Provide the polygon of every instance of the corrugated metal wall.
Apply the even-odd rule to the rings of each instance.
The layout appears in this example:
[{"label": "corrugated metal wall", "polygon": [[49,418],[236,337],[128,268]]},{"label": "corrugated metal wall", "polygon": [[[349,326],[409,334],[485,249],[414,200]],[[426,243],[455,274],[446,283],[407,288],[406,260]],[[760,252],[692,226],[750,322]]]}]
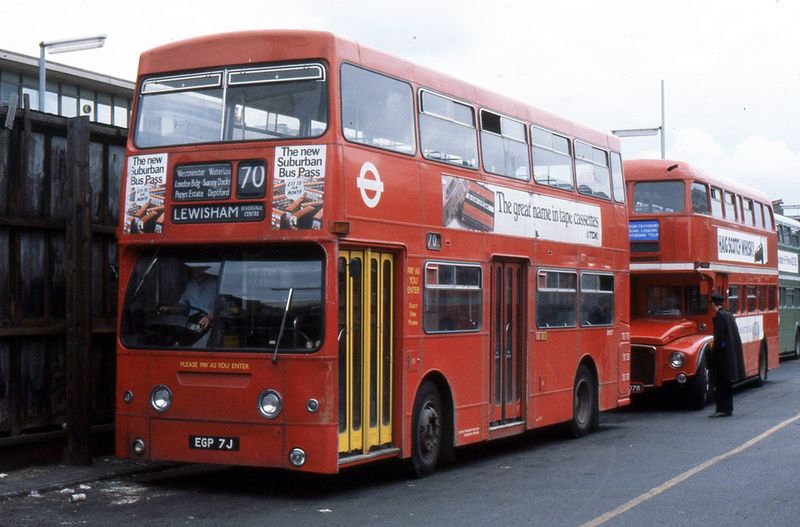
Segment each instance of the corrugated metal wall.
[{"label": "corrugated metal wall", "polygon": [[[90,124],[86,118],[69,119],[20,109],[11,120],[7,106],[0,110],[0,457],[4,448],[41,441],[64,441],[67,461],[75,463],[89,462],[86,439],[93,430],[113,428],[115,372],[115,327],[117,295],[115,230],[119,211],[120,180],[124,169],[126,129]],[[83,418],[70,408],[88,409],[88,418]]]}]

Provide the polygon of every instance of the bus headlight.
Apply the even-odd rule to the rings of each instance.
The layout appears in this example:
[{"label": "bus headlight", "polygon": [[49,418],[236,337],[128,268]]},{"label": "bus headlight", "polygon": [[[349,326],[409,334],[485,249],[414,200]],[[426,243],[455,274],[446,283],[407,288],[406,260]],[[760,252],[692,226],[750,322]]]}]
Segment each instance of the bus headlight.
[{"label": "bus headlight", "polygon": [[281,397],[278,392],[272,389],[268,389],[263,391],[262,391],[258,398],[258,409],[261,414],[268,419],[273,419],[280,413],[282,406],[282,402]]},{"label": "bus headlight", "polygon": [[169,388],[165,385],[158,385],[152,390],[150,399],[151,405],[156,412],[163,413],[167,411],[171,407],[173,399],[172,398],[172,394]]},{"label": "bus headlight", "polygon": [[670,355],[669,362],[672,367],[677,369],[684,365],[685,361],[683,354],[678,352],[675,352]]}]

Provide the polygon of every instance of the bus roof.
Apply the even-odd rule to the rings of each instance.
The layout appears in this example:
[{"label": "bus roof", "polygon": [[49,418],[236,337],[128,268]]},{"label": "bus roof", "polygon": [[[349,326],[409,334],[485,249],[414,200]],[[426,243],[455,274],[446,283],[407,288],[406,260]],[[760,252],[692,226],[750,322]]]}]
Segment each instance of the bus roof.
[{"label": "bus roof", "polygon": [[775,213],[774,215],[776,223],[785,225],[800,229],[800,221]]},{"label": "bus roof", "polygon": [[306,30],[254,30],[201,36],[167,44],[141,53],[139,64],[139,77],[173,72],[239,65],[248,65],[276,61],[306,60],[315,58],[336,61],[345,60],[410,82],[418,86],[469,102],[476,103],[487,109],[536,124],[564,134],[586,140],[598,146],[609,148],[618,152],[620,148],[619,139],[609,132],[595,129],[520,102],[428,68],[410,62],[404,59],[335,35],[329,32]]},{"label": "bus roof", "polygon": [[634,159],[624,161],[624,168],[625,178],[627,182],[668,180],[681,179],[689,179],[701,182],[730,191],[738,195],[754,199],[771,206],[771,201],[765,192],[707,171],[682,161],[655,159]]}]

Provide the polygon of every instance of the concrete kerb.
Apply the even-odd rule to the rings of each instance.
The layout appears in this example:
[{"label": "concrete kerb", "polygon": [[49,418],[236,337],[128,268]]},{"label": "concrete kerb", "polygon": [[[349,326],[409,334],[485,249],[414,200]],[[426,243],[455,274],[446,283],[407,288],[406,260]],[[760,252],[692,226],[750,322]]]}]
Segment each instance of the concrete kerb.
[{"label": "concrete kerb", "polygon": [[103,481],[135,475],[163,471],[185,465],[180,463],[162,462],[152,462],[118,459],[111,457],[95,458],[91,466],[75,466],[62,464],[32,467],[11,471],[4,473],[0,468],[0,502],[24,496],[46,493],[76,487],[76,493],[81,492],[77,489],[81,484],[90,485],[95,482]]}]

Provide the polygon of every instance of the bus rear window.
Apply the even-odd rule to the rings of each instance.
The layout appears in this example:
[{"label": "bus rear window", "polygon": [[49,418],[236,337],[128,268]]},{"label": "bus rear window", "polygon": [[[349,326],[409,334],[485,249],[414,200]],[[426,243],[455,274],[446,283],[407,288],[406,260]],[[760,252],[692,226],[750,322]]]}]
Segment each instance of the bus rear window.
[{"label": "bus rear window", "polygon": [[642,214],[665,213],[676,213],[683,212],[685,200],[685,187],[683,181],[664,181],[660,182],[639,182],[634,185],[633,207],[634,213]]},{"label": "bus rear window", "polygon": [[229,141],[294,139],[320,136],[326,130],[328,117],[326,72],[320,63],[234,69],[194,74],[148,78],[141,83],[133,142],[140,148],[145,148]]},{"label": "bus rear window", "polygon": [[322,255],[308,247],[294,247],[280,251],[254,250],[220,251],[209,249],[156,250],[145,254],[139,258],[131,275],[123,308],[120,336],[124,345],[134,348],[157,349],[190,348],[194,350],[245,350],[255,352],[309,352],[318,349],[322,343],[323,328],[322,311]]}]

